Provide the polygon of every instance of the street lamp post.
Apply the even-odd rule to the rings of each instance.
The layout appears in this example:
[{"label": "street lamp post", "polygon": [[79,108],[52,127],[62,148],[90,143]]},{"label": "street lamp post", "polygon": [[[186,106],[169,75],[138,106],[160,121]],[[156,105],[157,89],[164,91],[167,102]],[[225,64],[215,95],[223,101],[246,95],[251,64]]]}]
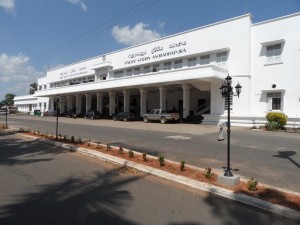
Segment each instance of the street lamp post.
[{"label": "street lamp post", "polygon": [[5,103],[6,109],[6,114],[5,112],[6,120],[6,126],[5,124],[6,128],[8,128],[8,122],[7,121],[8,117],[7,119],[8,115],[8,107],[7,103]]},{"label": "street lamp post", "polygon": [[56,100],[53,101],[56,102],[56,139],[58,139],[58,120],[59,110],[58,105],[60,101],[58,94],[56,97]]},{"label": "street lamp post", "polygon": [[227,113],[228,111],[227,120],[227,124],[228,122],[227,129],[227,167],[224,176],[228,177],[232,177],[234,175],[231,173],[230,162],[230,131],[231,133],[230,126],[231,126],[230,121],[230,104],[231,96],[239,96],[240,95],[242,86],[241,87],[239,83],[235,86],[236,92],[235,94],[233,91],[232,82],[232,78],[228,75],[225,79],[220,88],[220,93],[221,91],[222,98],[227,98]]}]

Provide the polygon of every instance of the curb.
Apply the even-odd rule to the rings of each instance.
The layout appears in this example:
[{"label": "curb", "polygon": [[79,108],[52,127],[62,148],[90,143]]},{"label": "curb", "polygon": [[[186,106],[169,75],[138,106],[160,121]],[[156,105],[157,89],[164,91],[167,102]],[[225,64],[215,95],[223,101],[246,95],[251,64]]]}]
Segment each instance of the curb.
[{"label": "curb", "polygon": [[[26,134],[16,133],[18,135],[36,140],[45,143],[57,146],[76,152],[94,157],[102,160],[111,162],[130,167],[144,173],[149,174],[169,180],[200,190],[212,193],[235,201],[255,207],[264,210],[286,217],[300,222],[300,212],[283,206],[278,205],[259,199],[244,194],[236,193],[232,192],[234,191],[229,190],[209,184],[194,180],[189,178],[174,174],[154,168],[140,164],[117,157],[113,156],[93,150],[87,149],[85,148],[53,141],[31,136]],[[285,191],[284,189],[274,187],[275,189]],[[292,191],[286,190],[287,193],[291,193]],[[269,185],[266,186],[270,187],[274,188],[273,187]],[[115,145],[110,147],[116,147]]]}]

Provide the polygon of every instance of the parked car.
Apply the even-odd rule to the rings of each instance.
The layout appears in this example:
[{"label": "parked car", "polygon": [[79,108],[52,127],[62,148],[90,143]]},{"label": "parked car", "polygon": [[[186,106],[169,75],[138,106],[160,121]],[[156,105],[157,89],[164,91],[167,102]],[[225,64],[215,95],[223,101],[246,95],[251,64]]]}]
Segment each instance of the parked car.
[{"label": "parked car", "polygon": [[159,121],[164,124],[165,123],[168,121],[179,121],[180,117],[179,113],[170,113],[166,110],[158,109],[153,109],[148,113],[143,115],[143,119],[145,123],[149,122],[150,121]]},{"label": "parked car", "polygon": [[0,115],[6,115],[7,114],[7,110],[5,109],[0,109]]},{"label": "parked car", "polygon": [[34,109],[33,115],[36,116],[41,116],[42,113],[41,110],[37,109],[35,111]]},{"label": "parked car", "polygon": [[74,110],[70,110],[66,113],[66,117],[69,118],[76,118],[77,116],[76,117],[76,112]]},{"label": "parked car", "polygon": [[91,110],[93,111],[88,111],[85,116],[86,119],[100,119],[101,113],[99,111],[95,111]]},{"label": "parked car", "polygon": [[123,121],[129,121],[138,120],[138,118],[134,113],[128,112],[119,112],[119,113],[113,116],[113,120],[116,121],[116,120]]}]

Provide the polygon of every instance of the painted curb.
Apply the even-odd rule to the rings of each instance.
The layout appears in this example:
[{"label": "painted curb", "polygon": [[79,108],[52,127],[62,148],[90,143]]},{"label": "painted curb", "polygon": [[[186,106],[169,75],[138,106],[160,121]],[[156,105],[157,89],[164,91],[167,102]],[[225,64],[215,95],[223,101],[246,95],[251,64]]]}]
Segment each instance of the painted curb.
[{"label": "painted curb", "polygon": [[[49,144],[61,147],[69,150],[78,152],[82,154],[88,155],[102,160],[111,162],[130,167],[135,169],[141,172],[149,174],[166,179],[197,189],[208,192],[242,203],[261,209],[298,221],[300,221],[300,212],[283,206],[278,205],[256,198],[243,194],[235,193],[232,191],[219,187],[174,174],[161,170],[140,164],[117,157],[113,156],[103,153],[97,151],[62,143],[44,139],[20,133],[16,133],[16,134],[39,141]],[[284,189],[274,187],[274,189],[278,189],[284,191]],[[292,192],[287,190],[286,192],[290,193]],[[267,187],[273,187],[269,185]],[[118,147],[116,146],[110,146],[113,147]],[[293,193],[300,194],[295,192]]]}]

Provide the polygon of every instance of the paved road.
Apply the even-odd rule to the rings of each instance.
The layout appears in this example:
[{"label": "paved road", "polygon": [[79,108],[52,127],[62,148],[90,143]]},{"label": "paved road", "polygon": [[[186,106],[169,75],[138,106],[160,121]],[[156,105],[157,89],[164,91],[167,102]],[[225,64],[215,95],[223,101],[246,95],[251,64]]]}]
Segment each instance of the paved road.
[{"label": "paved road", "polygon": [[[222,142],[217,142],[217,130],[216,126],[209,126],[190,124],[169,124],[134,122],[125,123],[108,120],[100,120],[94,121],[82,119],[75,119],[59,118],[59,133],[66,134],[101,142],[122,145],[140,151],[155,155],[159,154],[164,154],[166,158],[178,161],[184,160],[189,164],[202,167],[211,166],[216,169],[222,169],[226,164],[226,140]],[[256,179],[260,182],[296,191],[300,191],[300,178],[299,174],[300,166],[300,134],[291,134],[287,133],[254,131],[244,128],[233,128],[231,142],[231,160],[234,173],[242,175],[248,179],[252,177]],[[18,126],[29,127],[34,130],[55,133],[55,117],[41,118],[43,117],[21,116],[11,116],[8,123],[14,126]]]},{"label": "paved road", "polygon": [[38,224],[47,225],[80,225],[99,224],[112,225],[119,224],[126,225],[149,224],[181,225],[185,224],[192,225],[219,225],[223,224],[240,225],[264,224],[273,225],[293,225],[297,222],[285,218],[270,214],[266,212],[206,193],[183,187],[174,183],[135,172],[131,170],[105,163],[96,159],[76,153],[68,152],[56,147],[37,142],[15,135],[0,132],[0,175],[1,181],[0,192],[0,224],[7,225],[17,224],[30,225]]}]

